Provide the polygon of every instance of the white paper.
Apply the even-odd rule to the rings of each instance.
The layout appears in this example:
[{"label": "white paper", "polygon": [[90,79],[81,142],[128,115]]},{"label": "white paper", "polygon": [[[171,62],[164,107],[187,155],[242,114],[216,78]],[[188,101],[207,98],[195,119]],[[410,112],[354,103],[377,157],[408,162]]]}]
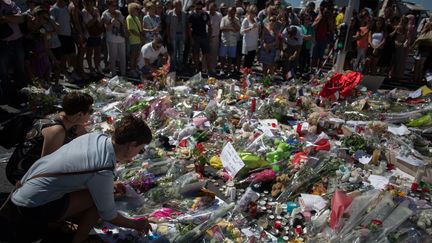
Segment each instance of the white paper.
[{"label": "white paper", "polygon": [[425,163],[423,161],[416,158],[410,155],[411,156],[406,157],[399,155],[395,157],[397,158],[395,159],[401,160],[409,164],[416,166],[423,166]]},{"label": "white paper", "polygon": [[337,124],[341,124],[345,123],[345,120],[337,118],[332,118],[334,117],[330,118],[329,117],[329,122],[331,122]]},{"label": "white paper", "polygon": [[234,178],[237,173],[243,168],[245,164],[244,163],[238,155],[231,143],[227,143],[225,147],[224,147],[220,156],[223,166],[230,174],[233,178]]},{"label": "white paper", "polygon": [[373,187],[376,189],[384,189],[387,184],[389,183],[389,179],[387,177],[376,175],[370,175],[368,179]]},{"label": "white paper", "polygon": [[359,161],[359,162],[363,164],[367,164],[371,161],[372,157],[364,156],[363,156],[357,160]]},{"label": "white paper", "polygon": [[388,129],[389,132],[395,135],[400,136],[406,135],[410,134],[410,132],[406,126],[402,124],[401,126],[397,127],[393,126],[389,126]]},{"label": "white paper", "polygon": [[418,90],[411,92],[408,96],[413,99],[418,98],[422,96],[422,89],[418,89]]},{"label": "white paper", "polygon": [[264,126],[262,127],[261,128],[261,129],[265,135],[271,138],[275,136],[274,135],[270,129],[268,127]]},{"label": "white paper", "polygon": [[[279,125],[277,120],[275,119],[262,119],[264,120],[259,120],[259,121],[261,125],[261,126],[266,127],[270,129],[279,129]],[[272,126],[272,124],[275,124],[275,127]]]},{"label": "white paper", "polygon": [[320,211],[323,209],[327,206],[327,201],[320,196],[319,195],[305,194],[301,194],[301,198],[300,196],[299,201],[301,207],[303,211],[313,210]]}]

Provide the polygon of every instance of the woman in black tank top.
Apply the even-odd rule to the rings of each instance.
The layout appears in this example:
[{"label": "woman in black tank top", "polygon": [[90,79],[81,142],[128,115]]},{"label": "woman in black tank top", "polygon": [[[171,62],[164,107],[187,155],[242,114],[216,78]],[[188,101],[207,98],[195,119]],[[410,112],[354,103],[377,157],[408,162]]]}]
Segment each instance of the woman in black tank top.
[{"label": "woman in black tank top", "polygon": [[28,132],[25,141],[17,146],[6,167],[6,174],[9,181],[14,184],[21,179],[35,161],[44,156],[50,154],[58,149],[63,145],[86,132],[83,126],[88,120],[93,112],[92,106],[93,102],[93,98],[88,94],[77,92],[73,92],[64,96],[62,105],[63,111],[57,114],[51,115],[46,118],[37,120],[34,124],[32,129]]}]

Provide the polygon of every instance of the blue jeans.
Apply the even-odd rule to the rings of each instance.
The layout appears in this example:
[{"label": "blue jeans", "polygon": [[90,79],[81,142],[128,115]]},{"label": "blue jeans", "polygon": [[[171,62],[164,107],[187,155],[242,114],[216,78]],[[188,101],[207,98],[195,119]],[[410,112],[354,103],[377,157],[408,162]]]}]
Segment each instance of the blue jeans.
[{"label": "blue jeans", "polygon": [[176,33],[176,35],[174,37],[174,41],[171,42],[171,67],[174,68],[182,68],[183,63],[183,59],[185,43],[185,37],[183,33]]},{"label": "blue jeans", "polygon": [[[21,37],[20,39],[8,42],[0,40],[0,100],[7,101],[14,97],[17,91],[27,85],[27,81],[25,69],[25,53],[23,45],[23,41]],[[13,84],[9,78],[9,67],[11,67],[14,71],[13,76]]]}]

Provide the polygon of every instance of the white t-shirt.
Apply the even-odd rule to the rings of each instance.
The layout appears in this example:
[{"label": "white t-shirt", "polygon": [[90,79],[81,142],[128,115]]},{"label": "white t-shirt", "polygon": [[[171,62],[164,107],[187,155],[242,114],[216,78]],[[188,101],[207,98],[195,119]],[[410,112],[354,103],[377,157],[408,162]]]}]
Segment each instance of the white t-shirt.
[{"label": "white t-shirt", "polygon": [[158,58],[160,54],[165,54],[167,53],[167,49],[163,46],[157,50],[154,49],[152,45],[153,42],[148,42],[150,43],[145,44],[141,49],[140,57],[138,63],[138,67],[141,68],[145,66],[145,60],[143,59],[149,59],[150,63],[154,63]]},{"label": "white t-shirt", "polygon": [[[238,32],[230,31],[223,31],[221,37],[221,39],[222,43],[226,46],[236,46],[237,44]],[[234,24],[230,21],[229,16],[225,16],[224,18],[223,16],[220,26],[221,29],[227,28],[230,29],[234,29]],[[238,18],[236,16],[234,19],[235,24],[240,27],[240,22]]]},{"label": "white t-shirt", "polygon": [[222,18],[222,14],[216,11],[214,15],[212,16],[209,11],[208,13],[210,16],[210,20],[212,28],[212,36],[210,37],[218,37],[220,33],[220,26]]},{"label": "white t-shirt", "polygon": [[[121,33],[124,29],[124,18],[120,11],[116,10],[117,13],[119,17],[118,16],[118,21],[115,21],[114,23],[111,31],[106,30],[106,38],[107,42],[116,43],[121,43],[125,42],[125,38],[121,35]],[[110,23],[113,18],[112,14],[107,10],[105,10],[102,15],[102,21],[105,23]]]},{"label": "white t-shirt", "polygon": [[256,50],[258,46],[258,41],[259,33],[258,28],[254,28],[251,30],[245,33],[245,29],[251,28],[253,24],[247,19],[249,18],[245,18],[242,23],[240,32],[243,36],[242,51],[243,54],[247,54],[250,51]]},{"label": "white t-shirt", "polygon": [[290,38],[288,34],[288,28],[287,28],[285,28],[282,34],[287,45],[294,46],[298,46],[303,44],[303,33],[300,27],[295,25],[291,25],[289,28],[293,27],[294,27],[297,29],[296,36]]}]

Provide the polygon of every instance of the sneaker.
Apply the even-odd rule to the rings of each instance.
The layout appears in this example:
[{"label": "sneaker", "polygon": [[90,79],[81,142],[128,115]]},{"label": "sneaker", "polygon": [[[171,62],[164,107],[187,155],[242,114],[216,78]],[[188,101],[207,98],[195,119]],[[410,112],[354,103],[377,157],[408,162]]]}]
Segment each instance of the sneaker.
[{"label": "sneaker", "polygon": [[129,76],[133,78],[138,78],[139,77],[139,73],[135,70],[131,70],[130,72],[129,70]]},{"label": "sneaker", "polygon": [[79,75],[77,72],[73,72],[70,77],[72,80],[77,81],[84,79],[80,76]]},{"label": "sneaker", "polygon": [[114,78],[112,77],[116,76],[116,73],[112,72],[109,72],[106,76],[109,78]]}]

